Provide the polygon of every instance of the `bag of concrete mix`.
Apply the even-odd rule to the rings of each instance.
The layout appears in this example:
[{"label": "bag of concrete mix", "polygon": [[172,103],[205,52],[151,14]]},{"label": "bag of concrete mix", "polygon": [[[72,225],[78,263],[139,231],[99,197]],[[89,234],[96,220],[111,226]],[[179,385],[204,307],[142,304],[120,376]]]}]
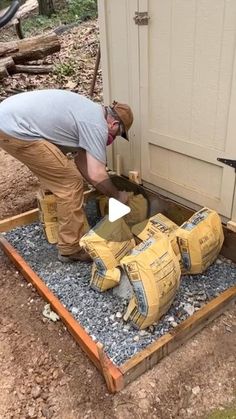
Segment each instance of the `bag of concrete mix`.
[{"label": "bag of concrete mix", "polygon": [[53,194],[49,191],[43,191],[41,188],[36,194],[39,211],[39,215],[40,221],[44,223],[47,222],[57,222],[57,207],[56,198],[54,194]]},{"label": "bag of concrete mix", "polygon": [[126,256],[121,260],[121,264],[125,271],[133,287],[134,297],[131,299],[126,313],[124,319],[129,320],[138,328],[143,329],[151,325],[158,320],[161,316],[167,312],[174,299],[179,286],[181,272],[179,263],[168,238],[168,237],[161,233],[157,238],[151,238],[141,243],[132,250],[130,255]]},{"label": "bag of concrete mix", "polygon": [[98,203],[101,216],[104,217],[108,214],[109,200],[110,199],[106,196],[100,196],[98,199]]},{"label": "bag of concrete mix", "polygon": [[133,191],[128,193],[129,196],[127,204],[127,206],[129,206],[131,210],[129,214],[127,214],[124,218],[126,222],[129,226],[132,226],[143,221],[147,218],[148,212],[148,201],[142,194],[134,195]]},{"label": "bag of concrete mix", "polygon": [[112,269],[118,266],[120,261],[129,251],[133,249],[135,245],[135,241],[131,232],[125,221],[121,218],[111,223],[106,216],[97,225],[81,238],[80,244],[92,258],[96,265],[98,270],[101,271]]},{"label": "bag of concrete mix", "polygon": [[181,255],[181,269],[183,274],[198,274],[204,272],[216,259],[222,247],[224,239],[223,229],[222,227],[221,220],[217,212],[208,208],[204,208],[197,212],[187,221],[182,224],[176,232],[177,239]]},{"label": "bag of concrete mix", "polygon": [[58,241],[58,226],[57,209],[56,196],[49,191],[45,191],[41,189],[36,193],[38,207],[39,211],[39,218],[43,228],[45,236],[47,240],[50,244],[56,244]]},{"label": "bag of concrete mix", "polygon": [[[43,228],[45,236],[47,240],[50,244],[58,244],[58,220],[57,207],[56,196],[49,191],[43,191],[41,188],[37,193],[36,198],[37,196],[37,200],[39,211],[39,218]],[[88,232],[90,228],[85,212],[84,213],[84,234]]]},{"label": "bag of concrete mix", "polygon": [[157,238],[160,236],[160,232],[168,236],[175,254],[180,258],[180,253],[177,241],[176,232],[179,226],[162,214],[159,213],[146,220],[133,226],[131,230],[135,237],[142,241],[149,239],[151,237]]},{"label": "bag of concrete mix", "polygon": [[101,292],[107,291],[107,290],[115,287],[119,284],[121,276],[121,272],[119,268],[115,268],[107,270],[99,271],[94,262],[92,269],[92,274],[90,283],[90,287],[95,290]]}]

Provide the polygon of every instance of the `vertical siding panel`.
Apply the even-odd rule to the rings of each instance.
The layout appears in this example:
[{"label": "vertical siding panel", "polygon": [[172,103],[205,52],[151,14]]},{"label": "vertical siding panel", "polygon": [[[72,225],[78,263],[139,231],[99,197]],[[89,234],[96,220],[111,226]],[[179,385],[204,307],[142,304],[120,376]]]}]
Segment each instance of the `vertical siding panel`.
[{"label": "vertical siding panel", "polygon": [[193,85],[192,129],[191,136],[192,141],[197,144],[202,144],[214,147],[214,139],[216,111],[215,104],[217,104],[219,71],[221,54],[221,45],[222,29],[224,18],[224,0],[198,0],[196,34],[195,45],[195,67]]}]

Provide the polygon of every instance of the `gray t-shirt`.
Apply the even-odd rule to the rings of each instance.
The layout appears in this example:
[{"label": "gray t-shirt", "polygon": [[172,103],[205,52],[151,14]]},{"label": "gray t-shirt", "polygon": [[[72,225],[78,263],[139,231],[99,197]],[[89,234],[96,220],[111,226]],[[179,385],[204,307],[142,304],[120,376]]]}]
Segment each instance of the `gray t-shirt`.
[{"label": "gray t-shirt", "polygon": [[95,158],[105,164],[106,162],[106,146],[108,135],[108,129],[106,121],[104,117],[102,106],[78,94],[63,90],[51,89],[53,90],[41,90],[17,94],[3,101],[0,105],[0,131],[1,131],[13,137],[27,141],[41,139],[46,139],[58,146],[67,147],[73,149],[82,148],[86,150]]}]

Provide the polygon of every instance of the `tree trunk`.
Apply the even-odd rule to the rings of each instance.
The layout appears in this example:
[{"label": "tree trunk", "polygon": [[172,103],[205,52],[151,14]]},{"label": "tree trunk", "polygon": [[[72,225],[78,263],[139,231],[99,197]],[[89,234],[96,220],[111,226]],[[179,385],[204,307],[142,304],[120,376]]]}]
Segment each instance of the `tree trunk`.
[{"label": "tree trunk", "polygon": [[13,41],[5,43],[0,43],[0,56],[11,56],[16,64],[20,64],[28,61],[32,61],[44,58],[46,56],[60,50],[60,44],[59,40],[57,36],[54,32],[50,32],[52,33],[43,34],[36,37],[28,38],[21,40],[17,41]]},{"label": "tree trunk", "polygon": [[60,44],[59,40],[57,36],[54,32],[50,32],[52,33],[45,34],[35,37],[21,40],[2,43],[0,41],[0,79],[7,77],[9,73],[22,71],[26,72],[37,73],[43,73],[52,71],[52,66],[25,66],[21,67],[16,64],[21,64],[28,61],[32,61],[41,59],[46,56],[60,50]]},{"label": "tree trunk", "polygon": [[50,17],[54,12],[55,14],[54,4],[53,0],[38,0],[39,6],[39,14],[42,15]]},{"label": "tree trunk", "polygon": [[3,57],[5,58],[0,58],[0,79],[1,79],[8,76],[9,75],[8,70],[9,69],[13,67],[14,67],[14,62],[12,58],[10,57]]},{"label": "tree trunk", "polygon": [[11,73],[20,73],[39,74],[47,74],[53,71],[53,65],[28,65],[18,64],[14,66],[12,71],[8,71]]}]

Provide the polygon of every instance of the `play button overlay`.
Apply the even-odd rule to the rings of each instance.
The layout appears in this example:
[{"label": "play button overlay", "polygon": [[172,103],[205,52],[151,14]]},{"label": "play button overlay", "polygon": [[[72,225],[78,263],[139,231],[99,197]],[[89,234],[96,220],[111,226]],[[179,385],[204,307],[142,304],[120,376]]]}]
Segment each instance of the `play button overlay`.
[{"label": "play button overlay", "polygon": [[111,198],[109,199],[108,210],[108,218],[110,222],[113,222],[121,218],[126,215],[131,211],[130,207],[113,198]]}]

